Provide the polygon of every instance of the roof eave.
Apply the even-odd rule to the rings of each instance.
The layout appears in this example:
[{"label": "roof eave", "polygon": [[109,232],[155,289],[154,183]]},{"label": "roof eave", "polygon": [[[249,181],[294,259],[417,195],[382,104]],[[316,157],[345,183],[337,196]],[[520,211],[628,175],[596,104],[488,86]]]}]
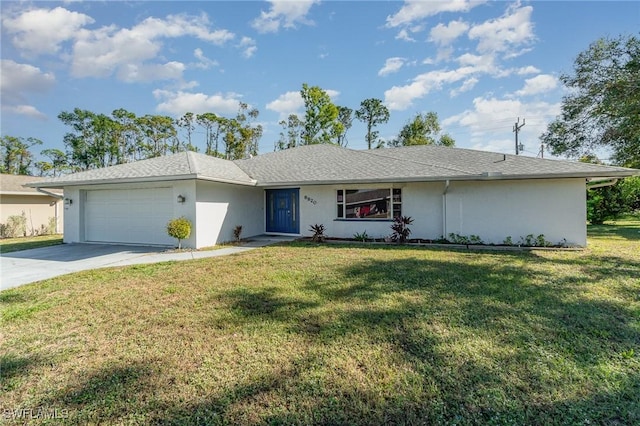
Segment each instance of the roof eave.
[{"label": "roof eave", "polygon": [[38,182],[29,183],[29,184],[24,185],[35,188],[63,188],[69,186],[87,186],[111,184],[134,183],[157,182],[162,182],[180,180],[186,180],[197,179],[197,175],[193,174],[189,175],[160,176],[152,177],[141,177],[116,179],[112,178],[75,181]]},{"label": "roof eave", "polygon": [[0,195],[10,195],[31,196],[35,196],[53,198],[55,198],[50,195],[49,195],[42,193],[37,192],[17,191],[0,191]]},{"label": "roof eave", "polygon": [[101,179],[77,181],[60,181],[48,183],[48,182],[35,182],[25,185],[34,188],[61,188],[69,186],[87,186],[111,184],[136,183],[157,182],[162,182],[182,180],[203,180],[231,184],[249,186],[256,186],[256,180],[244,181],[213,177],[195,174],[187,175],[162,176],[152,177],[144,177],[113,179]]},{"label": "roof eave", "polygon": [[620,178],[640,175],[640,172],[633,170],[627,171],[614,171],[605,174],[592,172],[593,173],[558,173],[536,174],[521,174],[515,175],[511,174],[491,175],[482,174],[468,175],[438,176],[407,177],[403,178],[349,179],[313,180],[285,181],[257,182],[256,186],[261,187],[290,186],[317,185],[344,185],[359,184],[392,183],[425,182],[442,182],[447,180],[454,181],[481,181],[514,180],[549,179],[585,179],[590,180],[599,179],[604,180],[614,178]]}]

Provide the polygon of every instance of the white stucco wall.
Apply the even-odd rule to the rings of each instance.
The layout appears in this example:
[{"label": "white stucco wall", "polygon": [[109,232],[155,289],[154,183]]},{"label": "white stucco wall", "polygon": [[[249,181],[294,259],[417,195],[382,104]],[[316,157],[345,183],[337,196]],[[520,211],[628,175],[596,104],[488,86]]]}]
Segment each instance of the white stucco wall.
[{"label": "white stucco wall", "polygon": [[558,243],[565,239],[569,244],[586,246],[586,193],[584,179],[574,179],[477,182],[452,182],[447,194],[447,233],[455,233],[467,236],[474,234],[480,236],[486,243],[502,243],[507,236],[511,236],[514,244],[522,237],[532,234],[536,236],[542,233],[549,242]]},{"label": "white stucco wall", "polygon": [[[391,221],[353,220],[337,220],[336,193],[337,189],[402,188],[402,214],[413,218],[411,238],[436,239],[454,232],[463,236],[478,235],[487,243],[501,243],[508,235],[515,241],[529,234],[544,234],[547,240],[556,243],[566,239],[569,244],[586,246],[586,195],[584,179],[552,180],[451,182],[446,197],[446,222],[443,217],[443,182],[426,183],[352,185],[347,186],[321,185],[300,187],[300,234],[311,236],[310,225],[325,224],[328,237],[352,238],[355,233],[367,232],[370,237],[381,238],[391,234]],[[193,223],[192,236],[182,244],[186,247],[201,248],[233,240],[233,228],[238,225],[243,225],[242,238],[265,233],[264,188],[250,187],[202,181],[179,181],[136,184],[104,185],[65,188],[65,198],[73,201],[64,203],[64,243],[85,242],[83,199],[86,190],[167,187],[172,187],[174,204],[173,217],[184,216]],[[186,203],[177,203],[178,194],[186,197]]]},{"label": "white stucco wall", "polygon": [[197,248],[207,247],[234,240],[233,230],[238,225],[242,226],[241,238],[254,236],[264,233],[264,189],[259,188],[202,181],[198,181],[196,185],[197,191],[197,203],[196,207],[197,219],[197,237],[196,244]]},{"label": "white stucco wall", "polygon": [[339,186],[335,185],[327,186],[308,186],[300,188],[301,234],[308,236],[313,235],[309,228],[313,224],[324,224],[326,228],[326,235],[331,237],[352,238],[355,233],[361,233],[365,231],[371,238],[382,238],[391,234],[391,220],[336,220],[337,210],[336,193],[337,189],[402,188],[402,215],[411,216],[414,220],[411,237],[416,238],[434,239],[440,237],[442,226],[442,193],[444,185],[440,183],[405,183],[403,184],[378,184]]},{"label": "white stucco wall", "polygon": [[411,238],[438,239],[451,233],[467,236],[478,235],[487,243],[502,243],[507,236],[511,236],[515,244],[522,236],[543,234],[548,241],[556,243],[566,239],[569,244],[586,246],[586,195],[584,179],[577,179],[504,181],[451,182],[446,195],[446,224],[443,220],[443,192],[445,186],[444,182],[426,183],[386,184],[340,186],[308,186],[300,188],[301,233],[306,236],[313,235],[309,228],[312,224],[325,224],[327,236],[333,237],[352,238],[354,234],[366,231],[370,237],[380,238],[391,234],[391,221],[351,220],[336,220],[336,189],[354,189],[398,187],[402,188],[402,214],[413,218]]},{"label": "white stucco wall", "polygon": [[[196,185],[194,180],[145,183],[94,185],[65,187],[64,192],[64,243],[70,243],[85,242],[85,218],[84,203],[86,199],[86,191],[113,189],[138,189],[168,187],[172,187],[173,218],[183,216],[192,222],[192,232],[190,238],[182,242],[183,247],[196,247]],[[184,196],[186,200],[183,204],[177,202],[178,195]]]}]

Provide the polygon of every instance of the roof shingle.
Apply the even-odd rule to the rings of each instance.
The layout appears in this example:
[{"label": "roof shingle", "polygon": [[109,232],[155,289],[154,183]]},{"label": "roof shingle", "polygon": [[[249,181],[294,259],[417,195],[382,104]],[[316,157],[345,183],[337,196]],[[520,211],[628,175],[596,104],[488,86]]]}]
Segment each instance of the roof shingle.
[{"label": "roof shingle", "polygon": [[353,150],[324,144],[306,146],[260,155],[249,159],[230,161],[192,152],[185,152],[99,169],[76,173],[31,184],[31,186],[52,187],[105,183],[189,179],[200,179],[247,185],[270,186],[283,185],[381,182],[505,179],[585,177],[591,178],[626,177],[640,174],[640,170],[567,161],[541,159],[465,149],[436,146],[416,146],[375,150]]}]

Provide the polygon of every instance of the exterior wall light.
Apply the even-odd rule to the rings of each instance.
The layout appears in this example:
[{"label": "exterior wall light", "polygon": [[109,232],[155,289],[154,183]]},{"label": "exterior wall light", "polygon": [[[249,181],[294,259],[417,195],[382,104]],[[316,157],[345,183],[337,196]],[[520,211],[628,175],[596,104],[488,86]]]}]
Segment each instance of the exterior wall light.
[{"label": "exterior wall light", "polygon": [[178,195],[177,198],[177,202],[180,203],[184,203],[186,199],[185,196],[181,195]]},{"label": "exterior wall light", "polygon": [[67,205],[71,205],[73,201],[71,200],[73,199],[67,198],[64,199],[64,204]]}]

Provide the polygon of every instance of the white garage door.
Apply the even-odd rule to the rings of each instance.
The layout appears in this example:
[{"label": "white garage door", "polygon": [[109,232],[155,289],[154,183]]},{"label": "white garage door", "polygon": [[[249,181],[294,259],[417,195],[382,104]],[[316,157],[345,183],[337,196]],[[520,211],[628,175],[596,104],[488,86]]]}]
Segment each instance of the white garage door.
[{"label": "white garage door", "polygon": [[109,242],[116,243],[172,245],[176,240],[166,235],[166,223],[173,218],[173,192],[171,188],[149,188],[147,189],[108,190],[92,190],[86,192],[85,211],[85,240],[92,242]]}]

